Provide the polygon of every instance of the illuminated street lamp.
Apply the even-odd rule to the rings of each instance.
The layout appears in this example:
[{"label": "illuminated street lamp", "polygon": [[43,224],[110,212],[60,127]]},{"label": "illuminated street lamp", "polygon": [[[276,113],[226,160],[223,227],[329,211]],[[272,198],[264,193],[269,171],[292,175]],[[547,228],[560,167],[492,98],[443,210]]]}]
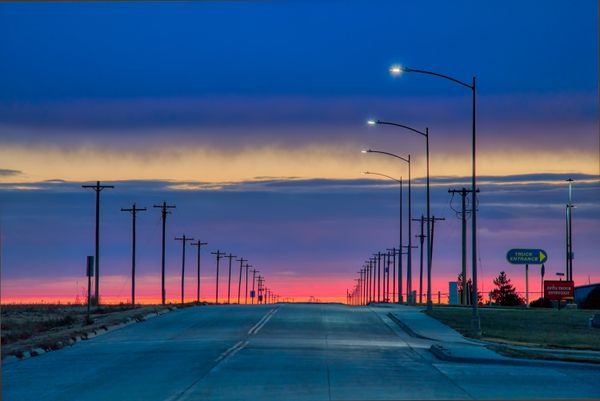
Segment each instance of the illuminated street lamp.
[{"label": "illuminated street lamp", "polygon": [[446,75],[424,70],[408,68],[400,65],[392,65],[389,70],[390,74],[394,76],[398,76],[405,72],[411,72],[418,73],[440,77],[458,84],[471,90],[472,96],[472,192],[472,208],[471,212],[472,220],[472,277],[473,285],[472,292],[473,296],[472,309],[472,334],[477,337],[481,335],[481,326],[477,303],[477,229],[476,174],[476,77],[473,75],[471,84],[467,83]]},{"label": "illuminated street lamp", "polygon": [[432,310],[431,287],[431,242],[430,238],[431,228],[430,201],[430,179],[429,144],[429,131],[426,127],[424,132],[402,124],[377,120],[368,120],[368,125],[388,125],[397,127],[414,132],[424,137],[426,141],[426,190],[427,228],[427,273],[428,277],[427,300],[427,309]]},{"label": "illuminated street lamp", "polygon": [[410,154],[405,158],[389,152],[367,149],[369,150],[362,150],[361,153],[374,153],[381,154],[393,157],[405,162],[408,164],[408,211],[409,215],[408,234],[408,243],[407,266],[407,282],[406,284],[408,301],[410,301],[412,296],[412,233],[411,224],[412,220],[411,181],[411,161]]},{"label": "illuminated street lamp", "polygon": [[[399,180],[393,177],[381,173],[365,171],[361,174],[368,175],[375,175],[384,177],[394,181],[398,182],[400,187],[400,201],[399,205],[400,209],[399,226],[399,249],[402,250],[403,240],[403,233],[402,229],[403,225],[403,187],[402,176]],[[400,254],[399,258],[398,269],[398,284],[399,294],[398,303],[403,303],[402,294],[402,258]]]}]

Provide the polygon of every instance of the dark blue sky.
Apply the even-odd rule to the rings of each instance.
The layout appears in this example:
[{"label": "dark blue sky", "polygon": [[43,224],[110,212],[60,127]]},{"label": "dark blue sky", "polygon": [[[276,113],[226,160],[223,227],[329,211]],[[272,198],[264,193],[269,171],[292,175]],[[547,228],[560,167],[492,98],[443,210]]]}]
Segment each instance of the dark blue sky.
[{"label": "dark blue sky", "polygon": [[409,66],[445,72],[467,81],[474,74],[479,76],[481,94],[523,92],[584,92],[597,89],[597,2],[590,0],[572,1],[556,0],[460,1],[350,1],[313,2],[291,1],[257,2],[112,3],[0,4],[0,59],[0,100],[33,102],[51,99],[156,97],[236,94],[377,95],[461,93],[452,85],[423,77],[406,80],[401,86],[391,85],[387,67],[396,61]]}]

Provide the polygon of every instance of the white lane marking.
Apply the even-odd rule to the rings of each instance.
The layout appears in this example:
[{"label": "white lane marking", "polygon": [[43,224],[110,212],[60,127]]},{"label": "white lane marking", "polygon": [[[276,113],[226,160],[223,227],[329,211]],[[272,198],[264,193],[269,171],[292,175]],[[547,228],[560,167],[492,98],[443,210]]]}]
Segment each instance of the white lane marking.
[{"label": "white lane marking", "polygon": [[240,341],[222,353],[215,361],[217,363],[230,356],[234,354],[241,349],[247,344],[247,341]]},{"label": "white lane marking", "polygon": [[272,309],[262,318],[248,331],[248,335],[253,335],[257,334],[260,329],[266,324],[277,311],[279,309]]}]

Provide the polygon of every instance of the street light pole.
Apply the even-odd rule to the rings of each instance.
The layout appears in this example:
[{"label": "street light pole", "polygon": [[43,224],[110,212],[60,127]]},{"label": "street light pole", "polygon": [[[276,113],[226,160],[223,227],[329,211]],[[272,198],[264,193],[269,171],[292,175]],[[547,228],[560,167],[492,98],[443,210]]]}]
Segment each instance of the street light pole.
[{"label": "street light pole", "polygon": [[573,264],[572,266],[573,259],[572,236],[572,210],[573,206],[572,201],[572,185],[573,179],[570,178],[566,180],[568,182],[569,190],[568,192],[569,198],[566,210],[567,218],[567,231],[566,235],[567,239],[566,243],[567,247],[566,254],[567,252],[567,262],[566,271],[567,281],[573,281]]},{"label": "street light pole", "polygon": [[[427,229],[426,237],[428,238],[427,243],[427,255],[431,254],[431,244],[429,239],[431,227],[430,222],[431,215],[430,189],[430,173],[429,140],[429,128],[425,127],[425,131],[421,131],[412,127],[402,124],[392,122],[377,120],[369,120],[367,125],[388,125],[401,128],[419,134],[425,138],[426,146],[426,187]],[[428,255],[427,260],[427,266],[429,272],[431,269],[431,259]]]},{"label": "street light pole", "polygon": [[[399,248],[402,249],[403,237],[403,181],[401,176],[400,179],[397,179],[388,175],[376,172],[365,171],[361,173],[364,175],[375,175],[384,177],[399,183]],[[403,303],[402,292],[402,259],[401,254],[398,259],[398,303]],[[394,255],[394,269],[395,267],[395,253]],[[394,274],[394,286],[395,284],[395,276]],[[395,293],[395,286],[394,291]]]},{"label": "street light pole", "polygon": [[435,76],[449,80],[471,90],[472,98],[472,192],[472,197],[473,201],[471,207],[472,221],[472,277],[473,281],[472,292],[473,305],[472,310],[472,319],[471,324],[472,334],[476,337],[481,336],[481,325],[477,302],[478,297],[477,286],[477,210],[476,161],[476,77],[473,75],[471,84],[467,83],[446,75],[424,70],[414,69],[396,65],[390,68],[391,75],[398,75],[403,72],[412,72]]},{"label": "street light pole", "polygon": [[407,281],[406,285],[407,289],[407,297],[410,302],[412,295],[412,213],[411,168],[411,158],[410,154],[405,158],[389,152],[367,149],[369,150],[363,150],[362,153],[374,153],[381,154],[397,158],[407,163],[408,165],[408,211],[409,215],[408,234],[408,242],[407,265]]}]

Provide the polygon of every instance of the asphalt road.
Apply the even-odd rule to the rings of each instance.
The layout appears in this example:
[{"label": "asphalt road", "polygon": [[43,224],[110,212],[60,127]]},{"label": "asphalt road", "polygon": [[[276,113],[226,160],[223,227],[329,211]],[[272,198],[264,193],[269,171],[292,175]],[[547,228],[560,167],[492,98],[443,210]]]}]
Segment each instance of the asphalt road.
[{"label": "asphalt road", "polygon": [[26,401],[31,400],[109,400],[340,400],[399,399],[600,398],[600,368],[563,364],[520,366],[483,363],[456,363],[439,361],[428,350],[431,342],[410,336],[387,317],[384,308],[350,307],[339,305],[297,304],[257,306],[214,306],[186,308],[116,330],[64,349],[2,366],[2,400]]}]

